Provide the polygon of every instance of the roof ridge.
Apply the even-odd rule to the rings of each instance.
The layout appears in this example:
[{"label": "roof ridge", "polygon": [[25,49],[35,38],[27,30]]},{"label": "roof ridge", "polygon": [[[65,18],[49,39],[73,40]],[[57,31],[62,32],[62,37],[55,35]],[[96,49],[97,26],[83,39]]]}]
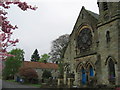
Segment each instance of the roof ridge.
[{"label": "roof ridge", "polygon": [[32,62],[28,61],[26,62],[25,60],[24,65],[24,67],[39,68],[44,69],[58,69],[58,65],[54,63],[48,63],[48,64],[37,62]]},{"label": "roof ridge", "polygon": [[[44,62],[39,62],[29,61],[25,61],[23,62],[29,62],[38,63],[42,63]],[[57,64],[55,63],[43,63],[46,64]]]}]

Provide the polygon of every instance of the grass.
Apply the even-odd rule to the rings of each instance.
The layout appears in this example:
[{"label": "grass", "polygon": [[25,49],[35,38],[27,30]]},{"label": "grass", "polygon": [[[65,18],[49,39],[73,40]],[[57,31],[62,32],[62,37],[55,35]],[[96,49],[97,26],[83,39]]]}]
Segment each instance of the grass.
[{"label": "grass", "polygon": [[15,82],[15,80],[5,80],[11,82]]},{"label": "grass", "polygon": [[40,83],[36,84],[32,84],[27,82],[28,83],[23,83],[23,85],[28,85],[36,87],[41,87],[41,84]]},{"label": "grass", "polygon": [[27,84],[29,85],[37,87],[41,87],[41,85],[39,84]]}]

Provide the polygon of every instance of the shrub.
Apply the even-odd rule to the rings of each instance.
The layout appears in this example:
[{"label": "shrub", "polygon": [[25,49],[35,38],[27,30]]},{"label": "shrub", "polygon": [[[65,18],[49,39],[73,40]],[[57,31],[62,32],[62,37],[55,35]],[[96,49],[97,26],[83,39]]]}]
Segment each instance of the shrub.
[{"label": "shrub", "polygon": [[51,73],[52,72],[45,70],[42,75],[42,79],[43,78],[49,79],[47,78],[52,77]]},{"label": "shrub", "polygon": [[19,74],[20,76],[24,78],[25,82],[29,82],[34,83],[35,81],[35,84],[38,80],[38,76],[37,73],[34,69],[26,67],[22,67],[21,69],[20,67]]}]

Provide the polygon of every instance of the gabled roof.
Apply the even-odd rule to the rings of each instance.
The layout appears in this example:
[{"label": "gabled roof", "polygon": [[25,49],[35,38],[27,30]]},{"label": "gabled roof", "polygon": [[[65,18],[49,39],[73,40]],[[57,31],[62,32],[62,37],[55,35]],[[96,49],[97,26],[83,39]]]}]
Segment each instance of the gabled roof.
[{"label": "gabled roof", "polygon": [[[66,53],[70,44],[71,41],[71,37],[72,35],[75,35],[73,34],[75,32],[75,34],[80,26],[80,24],[82,26],[82,24],[85,25],[86,23],[88,23],[87,21],[88,21],[89,18],[92,19],[89,22],[93,22],[93,23],[96,22],[95,24],[92,25],[96,25],[98,21],[99,18],[99,15],[97,13],[94,13],[95,12],[89,11],[89,10],[86,10],[84,6],[83,5],[77,18],[77,19],[74,26],[73,29],[70,35],[68,45],[66,46],[66,49],[64,53],[64,57],[66,52]],[[82,16],[85,16],[86,18],[84,18]],[[85,22],[84,20],[86,20]],[[94,22],[92,20],[94,20]],[[73,36],[76,37],[76,36]],[[76,39],[74,38],[74,39]],[[92,17],[92,18],[91,17]],[[90,23],[89,23],[90,24]],[[72,37],[73,38],[73,37]]]},{"label": "gabled roof", "polygon": [[38,68],[43,69],[58,69],[58,65],[54,63],[47,63],[35,62],[28,61],[24,61],[23,63],[23,67]]}]

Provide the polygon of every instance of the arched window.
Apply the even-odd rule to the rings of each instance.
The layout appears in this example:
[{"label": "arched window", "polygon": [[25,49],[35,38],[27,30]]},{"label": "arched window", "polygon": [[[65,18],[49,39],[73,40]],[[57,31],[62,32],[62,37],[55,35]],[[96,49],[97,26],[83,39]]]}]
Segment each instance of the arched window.
[{"label": "arched window", "polygon": [[70,66],[71,65],[67,64],[64,66],[64,70],[66,73],[67,75],[70,71]]},{"label": "arched window", "polygon": [[92,33],[90,29],[91,28],[82,28],[77,38],[77,44],[78,50],[79,48],[81,53],[91,50],[90,49],[90,48],[92,44]]},{"label": "arched window", "polygon": [[115,83],[115,65],[112,59],[110,57],[110,60],[108,62],[108,68],[109,80],[110,83],[113,84]]},{"label": "arched window", "polygon": [[92,66],[90,66],[89,69],[89,74],[90,76],[94,76],[94,71]]},{"label": "arched window", "polygon": [[70,72],[70,68],[69,64],[66,68],[66,73],[68,74]]},{"label": "arched window", "polygon": [[103,9],[105,12],[108,8],[108,6],[107,2],[103,2]]},{"label": "arched window", "polygon": [[110,41],[110,32],[108,30],[106,33],[106,42],[109,43]]}]

